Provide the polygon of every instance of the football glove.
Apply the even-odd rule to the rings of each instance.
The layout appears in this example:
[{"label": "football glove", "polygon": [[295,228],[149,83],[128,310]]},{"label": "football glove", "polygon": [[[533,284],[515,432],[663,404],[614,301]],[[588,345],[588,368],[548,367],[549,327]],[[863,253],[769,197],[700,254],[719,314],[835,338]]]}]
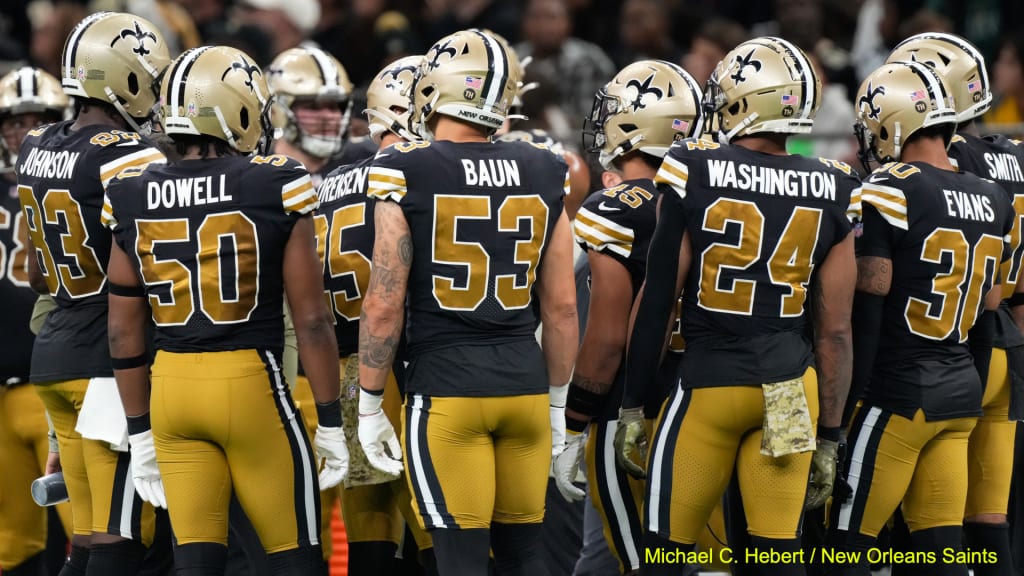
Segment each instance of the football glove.
[{"label": "football glove", "polygon": [[577,475],[583,456],[587,437],[586,433],[578,433],[570,430],[567,434],[567,440],[563,451],[554,458],[553,465],[553,470],[556,486],[563,497],[569,502],[575,502],[584,499],[585,492],[573,484]]},{"label": "football glove", "polygon": [[392,426],[381,407],[383,399],[382,395],[374,395],[360,389],[358,435],[360,443],[369,463],[374,467],[381,471],[394,476],[399,475],[403,469],[400,446]]},{"label": "football glove", "polygon": [[565,449],[566,439],[565,408],[569,387],[568,384],[561,386],[549,386],[550,419],[552,431],[552,459],[556,458]]},{"label": "football glove", "polygon": [[320,490],[326,490],[339,484],[347,476],[349,465],[349,453],[342,427],[326,427],[318,425],[314,440],[314,446],[317,458],[323,460],[323,465],[319,475]]},{"label": "football glove", "polygon": [[157,464],[153,438],[151,429],[131,435],[129,439],[130,447],[130,463],[133,483],[140,498],[156,507],[167,508],[166,498],[161,476]]},{"label": "football glove", "polygon": [[818,438],[817,447],[812,457],[809,485],[805,503],[805,510],[812,510],[823,506],[832,493],[836,475],[838,446],[839,442]]},{"label": "football glove", "polygon": [[648,442],[645,429],[642,406],[637,408],[621,409],[614,439],[615,456],[618,463],[626,472],[635,478],[642,479],[646,477],[646,471],[634,461],[632,454],[636,453],[639,462],[645,462]]}]

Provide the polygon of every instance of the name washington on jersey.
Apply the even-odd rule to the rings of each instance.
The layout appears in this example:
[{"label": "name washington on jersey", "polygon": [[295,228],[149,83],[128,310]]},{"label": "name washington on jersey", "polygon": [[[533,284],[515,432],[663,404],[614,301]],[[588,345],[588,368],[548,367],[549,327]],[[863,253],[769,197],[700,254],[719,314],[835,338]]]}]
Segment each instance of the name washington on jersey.
[{"label": "name washington on jersey", "polygon": [[707,159],[707,168],[710,187],[745,190],[770,195],[796,197],[810,197],[835,201],[837,184],[835,175],[827,172],[774,168],[725,160]]},{"label": "name washington on jersey", "polygon": [[322,204],[333,202],[345,196],[352,194],[365,194],[365,185],[370,166],[358,167],[330,177],[325,179],[321,184],[318,190],[319,201]]},{"label": "name washington on jersey", "polygon": [[21,164],[18,170],[20,175],[40,178],[61,179],[71,179],[81,152],[71,152],[66,150],[56,151],[42,149],[33,147],[27,157]]}]

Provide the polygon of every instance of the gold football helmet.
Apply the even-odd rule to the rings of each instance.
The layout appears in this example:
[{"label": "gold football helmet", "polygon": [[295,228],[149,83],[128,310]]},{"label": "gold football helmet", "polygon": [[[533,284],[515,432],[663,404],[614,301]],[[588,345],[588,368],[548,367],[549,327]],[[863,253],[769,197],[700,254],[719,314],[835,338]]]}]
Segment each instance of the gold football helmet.
[{"label": "gold football helmet", "polygon": [[491,133],[501,127],[508,113],[520,81],[518,68],[511,65],[508,52],[502,44],[492,36],[480,30],[463,30],[441,39],[429,49],[414,88],[412,120],[415,131],[429,139],[433,137],[427,124],[436,113],[485,127]]},{"label": "gold football helmet", "polygon": [[67,38],[62,55],[62,86],[65,93],[70,96],[100,100],[112,104],[134,130],[140,130],[140,123],[147,124],[155,109],[158,96],[157,80],[170,62],[168,47],[159,29],[146,19],[126,13],[100,12],[87,17],[77,24]]},{"label": "gold football helmet", "polygon": [[410,122],[412,107],[412,91],[417,75],[425,60],[423,55],[404,57],[391,63],[377,74],[367,88],[367,108],[363,111],[368,116],[370,137],[379,145],[385,131],[391,131],[407,141],[421,140],[411,129]]},{"label": "gold football helmet", "polygon": [[[328,158],[340,151],[348,128],[351,113],[353,85],[344,66],[332,55],[318,48],[310,47],[298,47],[284,51],[276,57],[267,69],[268,83],[274,98],[272,117],[274,126],[283,129],[283,138],[295,144],[310,155],[320,158]],[[298,101],[309,101],[317,103],[337,103],[342,116],[337,133],[328,135],[309,134],[305,132],[298,121],[293,106]]]},{"label": "gold football helmet", "polygon": [[913,134],[924,128],[941,125],[948,125],[949,133],[948,144],[956,125],[956,113],[946,85],[934,69],[918,62],[898,62],[883,65],[870,74],[861,85],[855,102],[857,117],[855,128],[860,144],[861,159],[867,168],[868,152],[880,163],[900,160],[902,147]]},{"label": "gold football helmet", "polygon": [[993,97],[983,55],[969,42],[958,36],[943,33],[929,32],[916,35],[903,41],[891,52],[886,62],[909,61],[919,62],[934,68],[943,79],[952,96],[957,113],[957,122],[962,123],[979,117],[991,107]]},{"label": "gold football helmet", "polygon": [[206,135],[226,141],[234,149],[243,153],[257,151],[264,154],[268,151],[272,133],[269,116],[270,96],[265,78],[260,68],[243,52],[234,48],[222,46],[212,47],[206,46],[188,50],[172,63],[164,77],[161,92],[161,118],[165,132],[169,135]]},{"label": "gold football helmet", "polygon": [[715,116],[715,123],[720,131],[720,141],[727,143],[733,138],[758,133],[773,133],[792,134],[809,133],[813,125],[813,119],[821,102],[821,85],[808,58],[798,47],[783,39],[772,37],[761,37],[744,42],[729,52],[717,66],[708,82],[704,100],[706,117]]},{"label": "gold football helmet", "polygon": [[636,150],[662,159],[674,141],[700,135],[703,130],[702,98],[699,84],[680,66],[663,60],[642,60],[626,66],[596,94],[590,116],[584,121],[583,144],[586,151],[599,153],[600,162],[607,169],[612,169],[614,160]]},{"label": "gold football helmet", "polygon": [[[68,111],[69,99],[62,91],[60,83],[55,77],[41,69],[25,66],[12,71],[0,79],[0,123],[8,119],[26,114],[38,114],[47,122],[62,120]],[[0,172],[10,171],[16,163],[19,144],[27,131],[36,128],[38,124],[27,125],[19,121],[13,131],[18,136],[8,136],[6,131],[0,139]],[[12,122],[18,121],[14,118]]]}]

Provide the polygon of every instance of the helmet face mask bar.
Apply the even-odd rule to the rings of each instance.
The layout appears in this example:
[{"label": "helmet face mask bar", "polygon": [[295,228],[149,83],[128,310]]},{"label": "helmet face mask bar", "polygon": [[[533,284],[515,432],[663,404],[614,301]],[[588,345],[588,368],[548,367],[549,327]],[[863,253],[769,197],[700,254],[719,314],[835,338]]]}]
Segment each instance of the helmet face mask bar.
[{"label": "helmet face mask bar", "polygon": [[[267,80],[273,96],[272,120],[278,136],[315,158],[328,158],[338,153],[341,149],[348,131],[351,115],[353,86],[343,65],[333,56],[318,48],[304,46],[286,50],[277,56],[267,68]],[[311,133],[303,125],[296,107],[310,105],[316,108],[326,105],[336,105],[339,116],[336,129]],[[322,129],[325,121],[321,116],[320,120]]]}]

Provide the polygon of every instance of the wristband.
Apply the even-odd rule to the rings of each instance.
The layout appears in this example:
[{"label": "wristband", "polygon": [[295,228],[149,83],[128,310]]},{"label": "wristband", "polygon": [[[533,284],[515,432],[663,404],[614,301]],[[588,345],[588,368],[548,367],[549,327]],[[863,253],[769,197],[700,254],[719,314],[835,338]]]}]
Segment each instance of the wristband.
[{"label": "wristband", "polygon": [[144,287],[140,285],[130,286],[113,283],[108,278],[108,293],[119,297],[140,298],[146,295]]},{"label": "wristband", "polygon": [[1024,305],[1024,293],[1015,293],[1005,300],[1009,307],[1014,307]]},{"label": "wristband", "polygon": [[111,366],[113,370],[126,370],[146,366],[149,364],[149,358],[148,354],[144,353],[137,356],[128,358],[111,358]]},{"label": "wristband", "polygon": [[827,440],[838,443],[841,438],[841,427],[827,427],[820,425],[817,428],[817,438],[823,440]]},{"label": "wristband", "polygon": [[566,405],[567,409],[582,415],[590,416],[592,418],[598,414],[604,407],[606,396],[582,388],[582,387],[570,384]]},{"label": "wristband", "polygon": [[145,432],[151,429],[150,414],[148,411],[146,413],[136,416],[127,416],[127,429],[130,436]]},{"label": "wristband", "polygon": [[318,422],[320,426],[332,428],[340,428],[342,425],[341,400],[338,398],[325,404],[316,401],[316,410]]},{"label": "wristband", "polygon": [[565,417],[566,427],[567,430],[577,433],[583,433],[589,425],[589,421],[584,421],[574,418],[567,414]]}]

